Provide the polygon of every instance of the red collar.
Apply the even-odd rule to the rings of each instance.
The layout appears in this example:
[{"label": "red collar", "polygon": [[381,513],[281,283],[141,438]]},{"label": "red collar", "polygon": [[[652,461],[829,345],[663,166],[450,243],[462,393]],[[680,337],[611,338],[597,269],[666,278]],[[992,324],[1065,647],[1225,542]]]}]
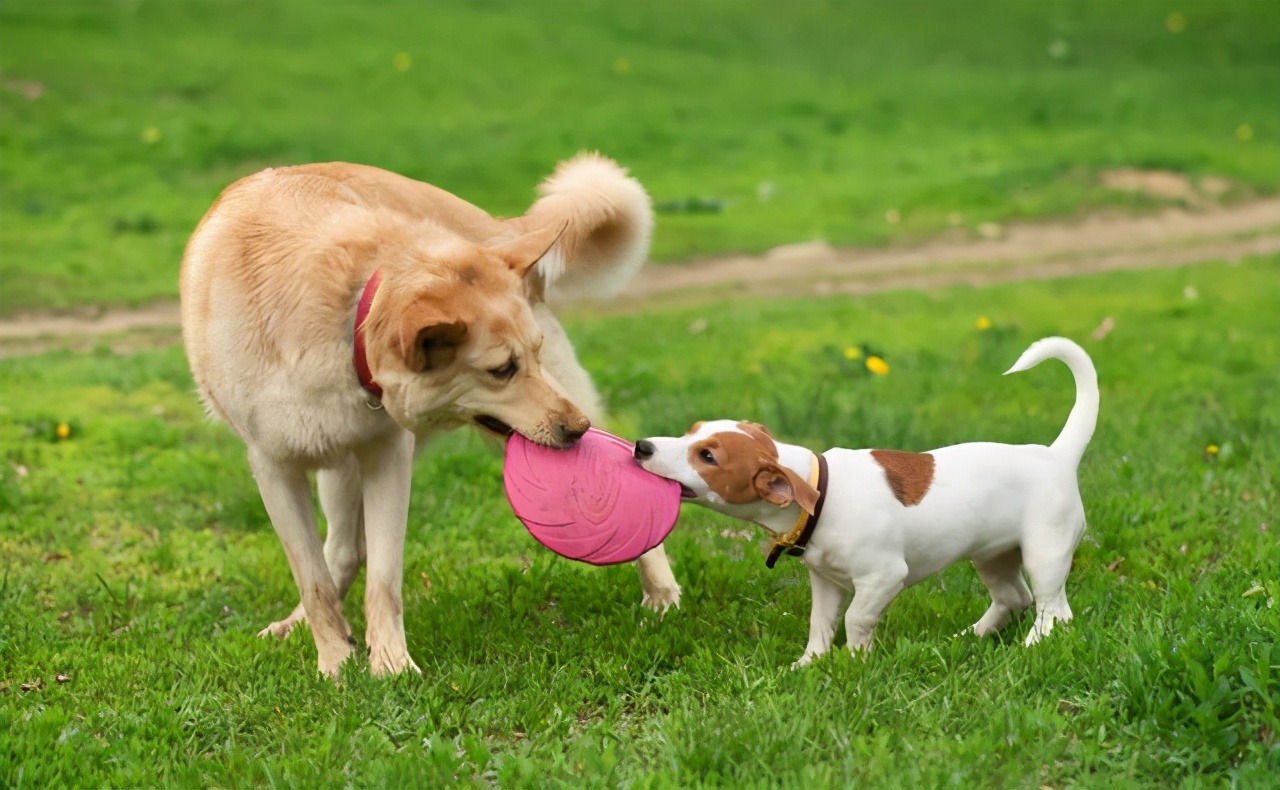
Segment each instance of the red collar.
[{"label": "red collar", "polygon": [[373,379],[368,363],[363,327],[380,282],[380,270],[375,270],[364,286],[357,307],[354,325],[353,360],[356,373],[361,386],[371,394],[380,399],[384,391]]}]

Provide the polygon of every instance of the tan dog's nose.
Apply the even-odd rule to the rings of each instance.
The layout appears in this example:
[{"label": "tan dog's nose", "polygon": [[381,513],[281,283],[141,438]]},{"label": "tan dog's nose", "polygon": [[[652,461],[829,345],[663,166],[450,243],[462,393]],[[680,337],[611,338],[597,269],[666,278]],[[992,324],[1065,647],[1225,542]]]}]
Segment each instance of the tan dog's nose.
[{"label": "tan dog's nose", "polygon": [[583,415],[580,414],[563,420],[558,427],[559,436],[563,446],[570,446],[580,439],[587,431],[590,427],[590,421]]}]

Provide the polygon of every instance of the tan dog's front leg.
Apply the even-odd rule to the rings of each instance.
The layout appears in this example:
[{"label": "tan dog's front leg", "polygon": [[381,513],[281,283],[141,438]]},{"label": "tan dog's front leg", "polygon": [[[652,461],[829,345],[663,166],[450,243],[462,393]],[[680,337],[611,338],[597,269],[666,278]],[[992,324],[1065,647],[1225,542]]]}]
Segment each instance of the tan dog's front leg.
[{"label": "tan dog's front leg", "polygon": [[672,606],[679,608],[681,589],[674,576],[663,545],[659,545],[641,556],[638,561],[643,594],[642,606],[664,614]]},{"label": "tan dog's front leg", "polygon": [[314,514],[306,472],[302,467],[277,461],[250,449],[249,458],[265,507],[284,548],[309,621],[317,649],[319,670],[324,674],[336,678],[341,665],[353,650],[351,631],[342,614],[341,600],[327,567],[315,525]]},{"label": "tan dog's front leg", "polygon": [[825,654],[831,649],[840,608],[845,592],[838,586],[817,573],[811,568],[809,572],[812,599],[809,640],[803,655],[792,665],[792,669],[800,668],[808,665],[815,658]]},{"label": "tan dog's front leg", "polygon": [[403,582],[403,557],[411,484],[414,435],[398,430],[395,435],[363,448],[359,455],[363,484],[364,519],[367,550],[367,576],[365,606],[367,623],[366,640],[369,647],[370,672],[375,675],[396,674],[406,669],[421,672],[408,653],[403,620],[402,586]]}]

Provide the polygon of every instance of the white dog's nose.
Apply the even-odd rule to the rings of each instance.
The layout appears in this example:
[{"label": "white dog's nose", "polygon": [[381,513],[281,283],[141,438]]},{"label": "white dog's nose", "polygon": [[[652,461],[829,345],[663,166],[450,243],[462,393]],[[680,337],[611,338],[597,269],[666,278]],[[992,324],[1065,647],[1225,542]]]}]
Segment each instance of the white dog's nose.
[{"label": "white dog's nose", "polygon": [[645,460],[652,457],[656,453],[656,448],[654,444],[647,440],[640,440],[635,443],[634,456],[638,461]]}]

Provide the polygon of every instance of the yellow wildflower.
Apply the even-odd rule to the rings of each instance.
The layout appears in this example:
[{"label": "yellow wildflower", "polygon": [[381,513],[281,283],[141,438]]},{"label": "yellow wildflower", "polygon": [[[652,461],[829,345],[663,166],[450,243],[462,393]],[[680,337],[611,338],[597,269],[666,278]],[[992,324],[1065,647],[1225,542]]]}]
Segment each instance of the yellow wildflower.
[{"label": "yellow wildflower", "polygon": [[408,71],[412,64],[412,58],[410,54],[406,52],[399,52],[394,55],[392,63],[394,70],[402,73]]},{"label": "yellow wildflower", "polygon": [[1206,447],[1205,451],[1207,455],[1213,456],[1217,456],[1219,453],[1219,448],[1216,444],[1211,444]]},{"label": "yellow wildflower", "polygon": [[980,316],[976,322],[976,328],[980,331],[985,331],[990,329],[992,325],[991,320],[986,316]]},{"label": "yellow wildflower", "polygon": [[1250,124],[1245,123],[1238,126],[1236,132],[1237,139],[1242,142],[1248,142],[1252,140],[1253,136],[1253,130]]},{"label": "yellow wildflower", "polygon": [[859,348],[853,347],[848,347],[844,349],[844,357],[848,360],[856,360],[862,356],[862,352]]},{"label": "yellow wildflower", "polygon": [[70,437],[72,429],[70,425],[66,423],[59,423],[56,428],[56,434],[59,439],[66,439]]},{"label": "yellow wildflower", "polygon": [[867,369],[874,374],[882,376],[888,374],[890,367],[886,361],[877,356],[869,356],[866,360],[865,364]]},{"label": "yellow wildflower", "polygon": [[159,142],[162,138],[162,133],[156,126],[149,126],[143,130],[140,136],[143,142],[150,145]]},{"label": "yellow wildflower", "polygon": [[1172,33],[1176,34],[1184,31],[1187,25],[1187,21],[1185,15],[1180,12],[1175,11],[1168,16],[1165,23],[1166,28]]}]

